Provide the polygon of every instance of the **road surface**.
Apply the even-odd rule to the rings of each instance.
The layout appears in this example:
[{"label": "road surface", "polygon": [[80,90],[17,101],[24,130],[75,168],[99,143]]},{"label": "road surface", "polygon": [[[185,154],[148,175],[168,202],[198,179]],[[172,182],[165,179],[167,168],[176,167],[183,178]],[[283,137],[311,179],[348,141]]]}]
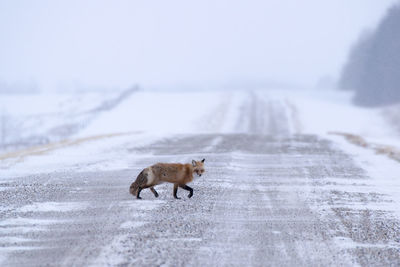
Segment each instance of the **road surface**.
[{"label": "road surface", "polygon": [[[142,154],[143,158],[133,161],[129,169],[109,172],[74,172],[66,171],[2,180],[0,194],[0,262],[2,266],[255,266],[400,266],[400,222],[388,207],[393,200],[372,186],[366,173],[354,160],[331,142],[315,135],[296,135],[287,122],[290,115],[282,108],[283,103],[263,100],[254,96],[242,110],[237,122],[238,134],[197,134],[172,136],[147,146],[138,147],[133,143],[126,146],[127,153]],[[156,199],[148,189],[141,193],[143,200],[136,200],[129,193],[129,186],[141,169],[156,162],[187,161],[205,158],[206,175],[196,179],[191,185],[194,189],[194,196],[189,200],[185,190],[177,190],[181,200],[173,199],[171,184],[164,184],[157,187],[160,197]]]}]

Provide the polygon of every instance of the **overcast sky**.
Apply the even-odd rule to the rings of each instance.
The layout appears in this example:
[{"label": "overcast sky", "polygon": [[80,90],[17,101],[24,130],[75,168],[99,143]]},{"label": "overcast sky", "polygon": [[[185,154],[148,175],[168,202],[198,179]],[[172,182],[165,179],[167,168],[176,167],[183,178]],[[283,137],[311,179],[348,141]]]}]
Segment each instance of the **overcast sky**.
[{"label": "overcast sky", "polygon": [[111,1],[82,1],[0,0],[0,81],[9,83],[33,81],[46,90],[78,86],[87,87],[125,88],[137,82],[145,86],[191,83],[211,84],[254,81],[272,81],[313,85],[323,76],[337,76],[351,46],[364,29],[373,29],[395,0],[245,0],[241,1],[229,0],[220,1],[216,0],[182,1],[173,0]]}]

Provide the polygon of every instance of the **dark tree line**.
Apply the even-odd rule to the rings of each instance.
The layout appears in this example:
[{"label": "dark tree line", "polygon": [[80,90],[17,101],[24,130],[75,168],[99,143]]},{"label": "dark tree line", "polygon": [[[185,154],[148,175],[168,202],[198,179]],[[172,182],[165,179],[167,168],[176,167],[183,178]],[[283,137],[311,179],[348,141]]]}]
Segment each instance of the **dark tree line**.
[{"label": "dark tree line", "polygon": [[347,62],[343,69],[339,83],[340,89],[353,90],[355,91],[354,103],[365,106],[375,106],[395,103],[400,101],[400,5],[396,5],[390,9],[375,31],[367,34],[363,35],[352,49]]}]

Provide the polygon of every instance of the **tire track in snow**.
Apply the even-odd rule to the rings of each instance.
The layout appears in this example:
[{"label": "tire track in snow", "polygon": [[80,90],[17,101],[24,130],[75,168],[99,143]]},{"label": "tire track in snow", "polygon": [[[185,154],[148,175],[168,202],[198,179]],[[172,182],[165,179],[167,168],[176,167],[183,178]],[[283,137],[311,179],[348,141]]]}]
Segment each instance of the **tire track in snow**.
[{"label": "tire track in snow", "polygon": [[290,126],[290,119],[288,115],[288,108],[286,103],[276,99],[266,99],[258,92],[249,91],[246,98],[243,102],[236,124],[236,133],[260,134],[280,136],[288,135],[292,133]]}]

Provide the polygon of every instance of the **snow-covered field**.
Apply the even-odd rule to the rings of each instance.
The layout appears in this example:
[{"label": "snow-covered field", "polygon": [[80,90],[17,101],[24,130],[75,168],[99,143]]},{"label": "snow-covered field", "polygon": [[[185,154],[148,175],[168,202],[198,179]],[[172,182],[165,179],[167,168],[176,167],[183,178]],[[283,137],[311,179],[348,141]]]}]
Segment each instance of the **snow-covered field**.
[{"label": "snow-covered field", "polygon": [[93,119],[119,104],[123,97],[131,94],[136,88],[132,88],[124,91],[87,92],[83,93],[74,92],[68,93],[43,93],[21,94],[2,94],[0,98],[0,147],[2,151],[10,151],[63,140],[81,131],[90,124]]},{"label": "snow-covered field", "polygon": [[[113,96],[97,95],[86,95],[80,102],[72,103],[63,96],[51,98],[51,105],[44,107],[50,96],[33,96],[39,104],[28,109],[16,108],[19,98],[29,104],[28,96],[10,96],[6,102],[8,116],[23,114],[26,126],[34,123],[28,120],[39,116],[46,128],[41,134],[50,133],[49,129],[74,121],[75,114],[83,114],[90,110],[91,116],[85,125],[67,135],[65,139],[50,139],[44,144],[0,153],[0,193],[9,191],[9,185],[24,178],[43,181],[37,184],[41,186],[51,185],[55,187],[54,196],[44,202],[28,201],[14,211],[17,217],[0,221],[0,227],[14,227],[10,230],[45,231],[48,225],[61,225],[64,221],[53,221],[47,217],[28,221],[20,215],[29,213],[50,214],[58,211],[66,214],[92,208],[107,213],[114,208],[121,212],[120,219],[113,218],[112,224],[121,225],[117,236],[100,250],[93,265],[102,265],[123,263],[125,257],[115,256],[126,248],[129,238],[126,232],[147,225],[151,211],[163,205],[172,209],[173,205],[164,198],[159,201],[149,200],[142,206],[127,201],[125,195],[118,195],[118,203],[110,204],[101,202],[92,207],[93,195],[88,196],[88,190],[101,190],[88,185],[96,184],[97,178],[91,176],[94,172],[105,185],[102,193],[114,200],[111,188],[118,187],[118,192],[127,188],[119,188],[120,184],[125,185],[124,177],[155,161],[186,161],[201,154],[209,156],[215,177],[211,177],[205,183],[209,185],[214,183],[230,197],[234,198],[234,191],[242,196],[244,201],[249,201],[243,192],[254,193],[253,187],[244,185],[246,172],[260,183],[264,181],[266,185],[255,187],[263,204],[273,205],[266,195],[272,190],[267,183],[278,183],[272,186],[289,193],[294,199],[299,198],[296,191],[301,191],[300,195],[312,200],[310,206],[325,219],[332,215],[328,209],[378,211],[383,210],[392,214],[400,221],[400,180],[396,176],[400,171],[400,164],[391,153],[375,153],[383,146],[393,152],[400,147],[400,137],[395,125],[390,125],[384,109],[369,109],[352,106],[349,92],[326,90],[269,90],[249,91],[170,91],[135,91],[107,109],[97,108]],[[72,179],[68,194],[81,197],[75,201],[71,199],[57,202],[58,181],[63,181],[69,176],[83,179]],[[386,243],[368,244],[333,235],[340,250],[365,246],[386,246]],[[313,165],[319,166],[321,176],[327,176],[320,184],[312,182],[312,174],[307,173]],[[208,200],[205,196],[198,199],[202,203],[223,209],[228,203],[217,199]],[[258,147],[252,147],[252,137],[259,146],[271,142],[271,154],[257,155]],[[30,246],[0,249],[0,259],[16,249],[25,250]],[[140,217],[124,221],[122,214],[133,212]],[[197,216],[203,216],[193,204],[184,204]],[[327,152],[312,152],[307,160],[308,149],[327,149]],[[351,193],[366,196],[365,200],[357,202]],[[183,242],[199,242],[200,237],[190,236]],[[224,235],[233,234],[220,225],[216,228]],[[266,177],[258,175],[260,167],[273,176]],[[343,158],[350,157],[352,162],[342,168],[337,166],[345,162]],[[49,113],[62,114],[56,119],[40,115]],[[169,187],[160,186],[161,195],[169,194]],[[238,212],[233,219],[243,220],[247,215]],[[10,207],[0,205],[0,212],[10,212]],[[273,178],[282,173],[282,185]],[[32,133],[38,132],[41,127],[32,127]],[[4,238],[19,238],[8,233]],[[363,141],[357,144],[350,136]],[[359,180],[363,172],[368,179]],[[232,163],[223,166],[225,158]],[[377,193],[382,201],[375,202]],[[290,149],[299,150],[292,155]],[[261,158],[269,162],[256,162]],[[326,145],[324,140],[328,140],[332,144]],[[355,174],[346,173],[347,168]],[[155,245],[164,245],[160,240]],[[274,230],[273,235],[282,234]],[[215,219],[224,220],[222,215]],[[397,249],[397,244],[389,244]],[[331,199],[336,194],[340,197]],[[308,244],[314,249],[314,244]]]}]

